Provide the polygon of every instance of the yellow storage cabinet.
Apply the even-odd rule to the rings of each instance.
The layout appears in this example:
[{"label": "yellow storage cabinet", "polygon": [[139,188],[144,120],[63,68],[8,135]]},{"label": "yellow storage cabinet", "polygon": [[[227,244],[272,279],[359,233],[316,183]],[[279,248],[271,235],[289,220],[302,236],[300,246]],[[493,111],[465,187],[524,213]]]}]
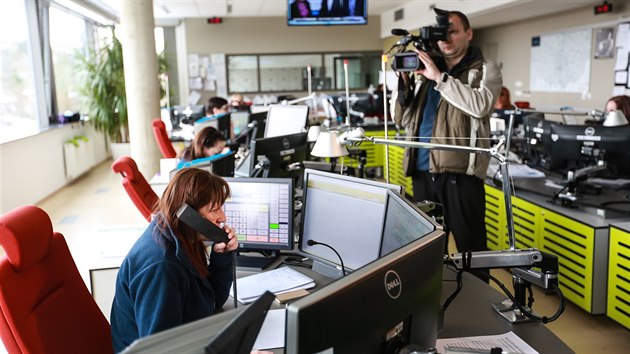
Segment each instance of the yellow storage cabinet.
[{"label": "yellow storage cabinet", "polygon": [[607,306],[607,316],[611,318],[630,330],[630,223],[624,223],[618,227],[613,225],[610,230],[610,241],[608,279]]}]

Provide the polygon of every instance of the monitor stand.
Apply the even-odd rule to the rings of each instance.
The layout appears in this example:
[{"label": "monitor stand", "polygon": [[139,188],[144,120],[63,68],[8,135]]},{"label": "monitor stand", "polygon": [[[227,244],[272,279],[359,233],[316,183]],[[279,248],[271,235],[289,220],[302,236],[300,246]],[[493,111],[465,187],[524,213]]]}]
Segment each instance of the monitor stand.
[{"label": "monitor stand", "polygon": [[245,255],[239,252],[236,258],[236,262],[238,267],[252,268],[260,269],[264,269],[267,267],[278,258],[280,254],[279,251],[272,251],[272,256],[252,255]]},{"label": "monitor stand", "polygon": [[343,277],[343,273],[340,266],[330,264],[316,260],[313,260],[312,266],[312,270],[318,273],[328,277],[332,279],[337,279]]}]

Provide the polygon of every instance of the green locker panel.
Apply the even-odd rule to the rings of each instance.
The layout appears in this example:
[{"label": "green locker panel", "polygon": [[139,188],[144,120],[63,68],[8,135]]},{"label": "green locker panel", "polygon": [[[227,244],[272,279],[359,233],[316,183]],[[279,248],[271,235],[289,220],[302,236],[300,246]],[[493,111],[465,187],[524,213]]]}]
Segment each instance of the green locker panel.
[{"label": "green locker panel", "polygon": [[610,243],[609,256],[608,279],[607,306],[607,316],[618,322],[625,327],[630,329],[630,232],[611,227],[610,232]]},{"label": "green locker panel", "polygon": [[[516,248],[522,249],[533,248],[539,248],[538,241],[539,218],[541,207],[517,197],[512,197],[512,204],[515,241]],[[509,241],[507,235],[507,225],[506,228],[504,243],[504,249],[509,249]]]},{"label": "green locker panel", "polygon": [[[367,152],[366,168],[383,167],[384,163],[384,156],[383,145],[379,145],[369,142],[362,142],[359,146],[351,148],[357,148],[363,150]],[[358,160],[350,158],[344,158],[344,164],[353,167],[358,167]],[[368,136],[383,137],[384,135],[384,131],[367,131],[364,133]]]},{"label": "green locker panel", "polygon": [[[400,185],[404,187],[406,192],[409,196],[413,196],[413,186],[411,177],[406,177],[403,170],[403,162],[404,152],[405,148],[396,146],[388,146],[389,151],[389,173],[390,183]],[[384,173],[387,173],[388,166],[385,166]],[[383,161],[385,161],[384,153],[385,153],[383,148]],[[382,177],[385,178],[386,174]]]},{"label": "green locker panel", "polygon": [[486,196],[485,200],[486,207],[485,218],[487,237],[487,247],[491,250],[500,250],[506,232],[504,199],[502,191],[496,188],[486,185],[485,186]]},{"label": "green locker panel", "polygon": [[559,260],[559,281],[561,289],[565,297],[588,312],[592,312],[593,274],[594,242],[595,230],[574,220],[548,210],[541,208],[539,241],[541,249],[557,255]]}]

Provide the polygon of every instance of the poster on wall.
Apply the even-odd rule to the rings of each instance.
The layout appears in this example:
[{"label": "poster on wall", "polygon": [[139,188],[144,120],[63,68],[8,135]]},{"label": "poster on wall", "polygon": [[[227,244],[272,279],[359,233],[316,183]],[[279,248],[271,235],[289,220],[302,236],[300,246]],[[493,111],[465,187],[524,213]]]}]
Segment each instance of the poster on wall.
[{"label": "poster on wall", "polygon": [[531,91],[544,92],[573,93],[583,93],[589,91],[590,79],[592,29],[577,29],[569,31],[542,34],[536,37],[536,41],[532,40],[530,76]]},{"label": "poster on wall", "polygon": [[595,38],[594,55],[593,55],[595,59],[606,59],[613,58],[614,52],[614,41],[613,37],[614,27],[609,27],[607,28],[600,28],[596,29]]}]

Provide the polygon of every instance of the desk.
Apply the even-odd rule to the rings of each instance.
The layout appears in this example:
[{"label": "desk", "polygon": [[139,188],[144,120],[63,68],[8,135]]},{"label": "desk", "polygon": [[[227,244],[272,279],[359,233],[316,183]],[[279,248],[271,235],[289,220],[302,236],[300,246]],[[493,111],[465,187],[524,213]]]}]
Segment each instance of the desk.
[{"label": "desk", "polygon": [[[529,323],[511,324],[493,310],[491,304],[506,299],[504,295],[472,275],[464,272],[463,281],[463,287],[460,293],[446,310],[443,329],[438,333],[438,338],[464,337],[501,334],[510,331],[515,333],[536,350],[540,353],[573,353],[573,351],[544,325],[540,323]],[[449,296],[456,287],[455,272],[445,268],[443,278],[442,303]]]}]

